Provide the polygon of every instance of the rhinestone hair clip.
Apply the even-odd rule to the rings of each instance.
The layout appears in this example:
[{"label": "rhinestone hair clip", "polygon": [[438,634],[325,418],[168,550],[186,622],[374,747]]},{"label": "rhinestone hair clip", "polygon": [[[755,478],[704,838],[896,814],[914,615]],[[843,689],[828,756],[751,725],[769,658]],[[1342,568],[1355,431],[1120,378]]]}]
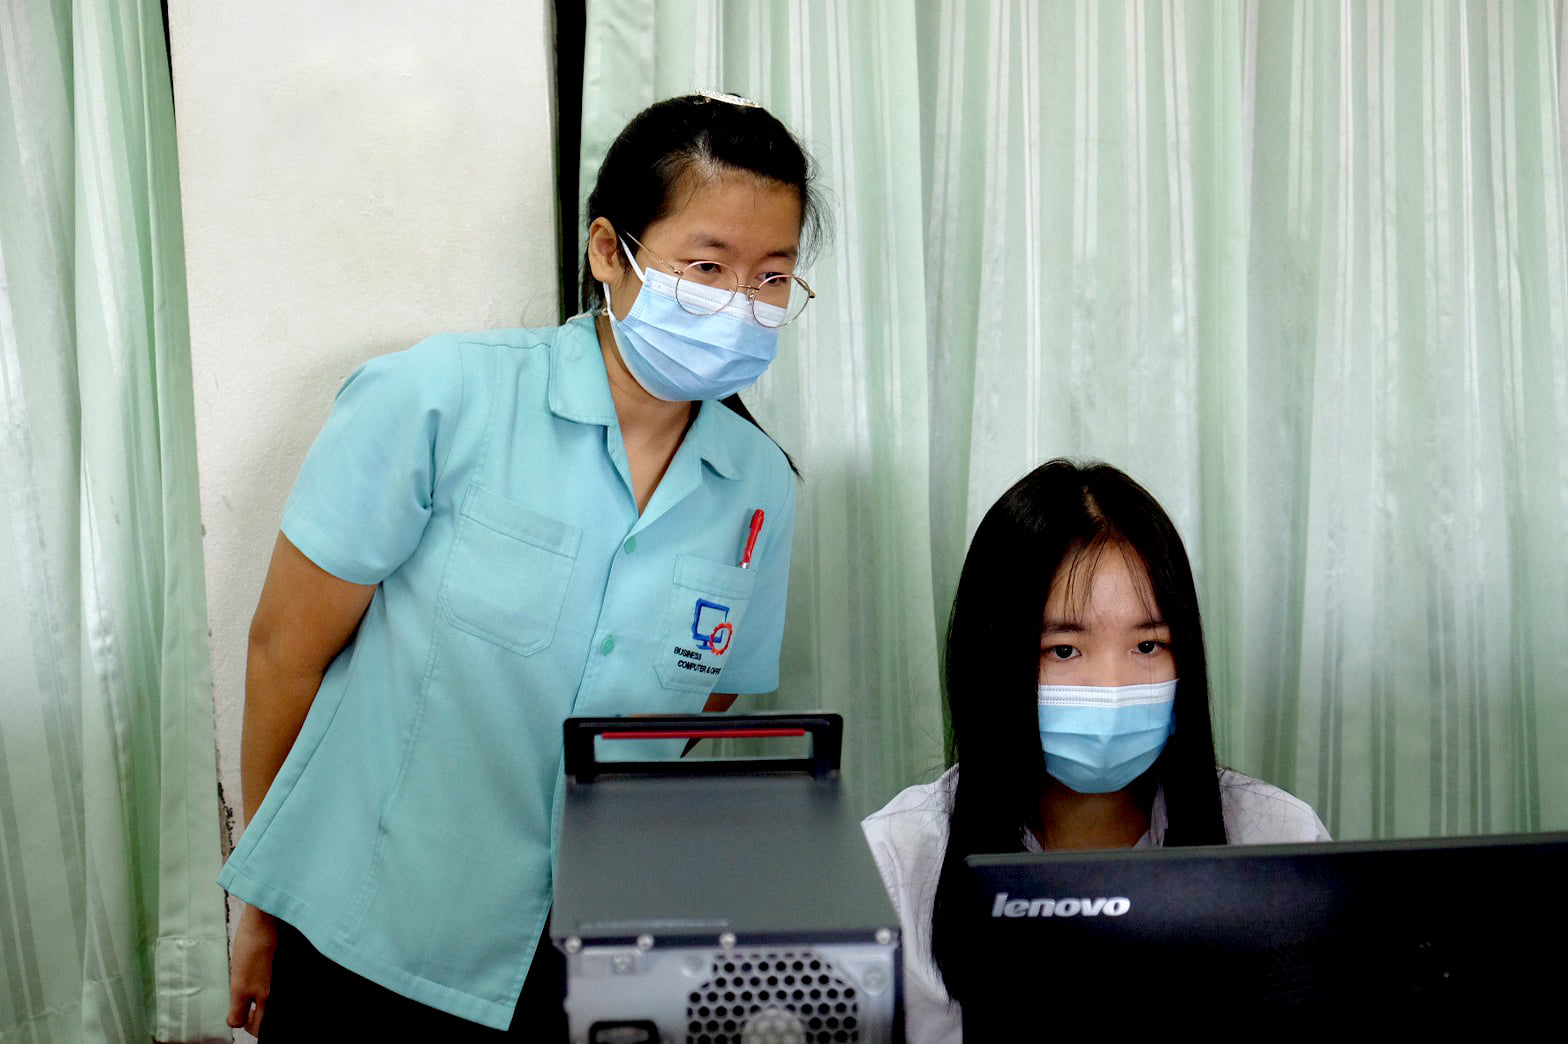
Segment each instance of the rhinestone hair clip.
[{"label": "rhinestone hair clip", "polygon": [[761,105],[757,102],[739,95],[706,89],[696,91],[697,95],[706,99],[725,103],[746,108],[761,108]]}]

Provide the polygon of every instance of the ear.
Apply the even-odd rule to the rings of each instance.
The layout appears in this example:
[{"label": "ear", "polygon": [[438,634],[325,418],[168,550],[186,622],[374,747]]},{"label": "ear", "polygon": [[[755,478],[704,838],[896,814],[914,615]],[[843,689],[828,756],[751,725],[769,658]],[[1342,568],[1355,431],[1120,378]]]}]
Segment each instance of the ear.
[{"label": "ear", "polygon": [[591,224],[588,231],[588,245],[587,254],[590,270],[597,281],[612,284],[618,281],[624,273],[625,264],[617,234],[607,218],[598,217]]}]

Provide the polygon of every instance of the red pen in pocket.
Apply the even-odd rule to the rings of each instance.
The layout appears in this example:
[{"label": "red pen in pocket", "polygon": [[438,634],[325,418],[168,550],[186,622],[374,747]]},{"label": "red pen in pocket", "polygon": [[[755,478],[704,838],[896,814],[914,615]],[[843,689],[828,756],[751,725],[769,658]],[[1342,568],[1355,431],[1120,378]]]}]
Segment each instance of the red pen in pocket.
[{"label": "red pen in pocket", "polygon": [[747,541],[739,564],[740,568],[745,569],[749,567],[757,540],[764,521],[764,513],[763,509],[757,509],[752,516]]},{"label": "red pen in pocket", "polygon": [[[752,515],[745,547],[738,566],[743,569],[748,569],[752,558],[757,540],[764,521],[765,514],[762,509],[756,509]],[[680,755],[683,759],[700,741],[701,736],[688,739]]]}]

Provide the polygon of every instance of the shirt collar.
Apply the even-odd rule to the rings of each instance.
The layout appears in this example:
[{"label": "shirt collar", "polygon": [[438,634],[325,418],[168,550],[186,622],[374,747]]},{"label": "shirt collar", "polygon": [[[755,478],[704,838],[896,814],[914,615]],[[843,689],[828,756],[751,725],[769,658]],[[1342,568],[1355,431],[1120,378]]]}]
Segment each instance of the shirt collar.
[{"label": "shirt collar", "polygon": [[738,421],[744,424],[728,407],[717,401],[708,401],[701,404],[696,417],[686,436],[700,458],[724,478],[733,479],[740,477],[740,470],[734,457],[730,440],[726,436],[726,430]]},{"label": "shirt collar", "polygon": [[[619,428],[593,315],[584,315],[571,318],[560,328],[555,341],[548,392],[549,409],[557,416],[574,422]],[[720,475],[729,479],[738,478],[741,473],[727,434],[739,419],[721,402],[703,402],[682,443]]]},{"label": "shirt collar", "polygon": [[592,315],[580,315],[569,320],[558,329],[552,354],[548,391],[548,406],[557,417],[580,423],[616,427],[618,423]]}]

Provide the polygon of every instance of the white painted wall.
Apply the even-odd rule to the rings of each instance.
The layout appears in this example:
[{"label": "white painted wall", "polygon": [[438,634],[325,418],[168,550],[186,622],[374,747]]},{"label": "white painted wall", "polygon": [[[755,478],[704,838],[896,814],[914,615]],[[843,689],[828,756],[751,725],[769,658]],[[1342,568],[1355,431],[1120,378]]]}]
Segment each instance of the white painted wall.
[{"label": "white painted wall", "polygon": [[406,347],[429,332],[557,322],[552,5],[542,0],[332,0],[277,0],[260,4],[231,0],[170,0],[169,12],[181,169],[221,782],[228,806],[239,812],[238,754],[246,635],[288,489],[343,377],[366,357]]}]

